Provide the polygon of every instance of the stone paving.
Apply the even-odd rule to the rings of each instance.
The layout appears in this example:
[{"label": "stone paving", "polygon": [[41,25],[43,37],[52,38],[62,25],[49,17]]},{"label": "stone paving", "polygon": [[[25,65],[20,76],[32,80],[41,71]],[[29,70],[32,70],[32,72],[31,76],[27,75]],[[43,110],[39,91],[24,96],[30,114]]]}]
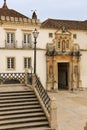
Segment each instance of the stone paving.
[{"label": "stone paving", "polygon": [[58,125],[59,129],[57,130],[84,130],[84,126],[86,125],[87,119],[87,92],[86,90],[84,91],[78,91],[74,92],[64,91],[53,92],[55,93],[50,92],[48,93],[51,97],[55,97],[57,101],[58,113],[57,112],[58,121]]}]

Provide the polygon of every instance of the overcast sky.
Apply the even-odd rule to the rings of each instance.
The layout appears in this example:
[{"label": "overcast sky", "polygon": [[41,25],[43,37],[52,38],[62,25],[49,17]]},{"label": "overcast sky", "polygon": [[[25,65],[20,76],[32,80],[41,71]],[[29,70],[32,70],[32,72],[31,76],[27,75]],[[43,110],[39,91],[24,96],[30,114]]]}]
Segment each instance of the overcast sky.
[{"label": "overcast sky", "polygon": [[[38,18],[42,21],[43,21],[49,18],[56,19],[74,20],[87,20],[87,0],[6,0],[7,4],[10,9],[13,9],[31,18],[32,14],[31,10],[38,10],[36,11]],[[3,2],[4,0],[0,0],[0,5],[2,8]]]}]

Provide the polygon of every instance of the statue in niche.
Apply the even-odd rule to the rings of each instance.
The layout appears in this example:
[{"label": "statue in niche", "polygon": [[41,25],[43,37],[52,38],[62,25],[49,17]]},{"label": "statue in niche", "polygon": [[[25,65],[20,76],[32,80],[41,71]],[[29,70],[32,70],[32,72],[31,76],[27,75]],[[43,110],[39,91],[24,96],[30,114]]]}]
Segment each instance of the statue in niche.
[{"label": "statue in niche", "polygon": [[52,80],[53,74],[53,66],[51,64],[49,67],[49,76]]},{"label": "statue in niche", "polygon": [[65,51],[65,40],[63,40],[62,43],[62,51]]},{"label": "statue in niche", "polygon": [[74,66],[74,75],[75,81],[77,79],[78,71],[78,66],[76,66],[78,65]]}]

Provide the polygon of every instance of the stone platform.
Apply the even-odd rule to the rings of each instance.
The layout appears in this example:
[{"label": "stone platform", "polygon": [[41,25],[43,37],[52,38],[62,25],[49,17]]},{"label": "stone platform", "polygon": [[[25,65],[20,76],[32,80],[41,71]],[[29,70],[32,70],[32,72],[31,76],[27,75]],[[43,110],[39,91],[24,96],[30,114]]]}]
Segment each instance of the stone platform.
[{"label": "stone platform", "polygon": [[57,130],[84,130],[85,125],[86,127],[87,117],[87,92],[86,90],[84,91],[79,91],[73,92],[63,91],[53,92],[55,93],[49,92],[48,94],[52,97],[54,96],[57,100],[58,111],[57,115],[58,119],[58,125],[59,129]]}]

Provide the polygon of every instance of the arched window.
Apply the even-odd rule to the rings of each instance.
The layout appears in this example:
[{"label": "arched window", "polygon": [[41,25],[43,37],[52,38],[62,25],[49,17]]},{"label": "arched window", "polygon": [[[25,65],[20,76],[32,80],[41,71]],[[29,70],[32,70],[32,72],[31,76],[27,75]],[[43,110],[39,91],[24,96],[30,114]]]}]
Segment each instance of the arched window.
[{"label": "arched window", "polygon": [[58,48],[60,48],[60,40],[58,40]]},{"label": "arched window", "polygon": [[66,49],[69,49],[69,40],[66,40]]}]

